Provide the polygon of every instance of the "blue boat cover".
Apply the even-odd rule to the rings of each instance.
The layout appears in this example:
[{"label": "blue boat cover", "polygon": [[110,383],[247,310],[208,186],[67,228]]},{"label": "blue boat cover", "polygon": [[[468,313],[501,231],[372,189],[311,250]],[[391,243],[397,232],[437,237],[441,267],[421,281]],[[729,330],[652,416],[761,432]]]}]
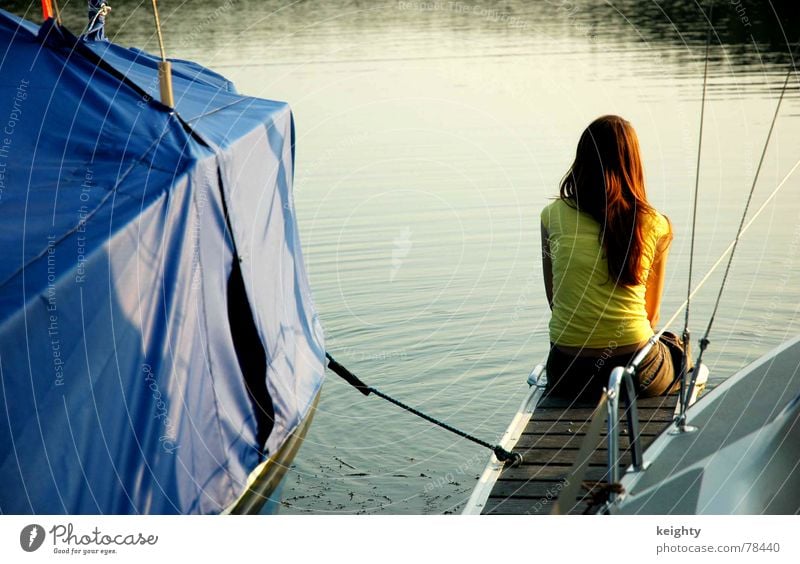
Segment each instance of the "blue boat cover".
[{"label": "blue boat cover", "polygon": [[0,10],[0,399],[0,512],[5,513],[218,513],[242,494],[248,474],[270,453],[275,453],[308,413],[321,386],[324,372],[323,333],[309,292],[292,201],[294,120],[287,104],[238,95],[226,79],[191,62],[173,61],[174,111],[158,102],[157,59],[141,51],[75,37],[49,20],[40,27]]}]

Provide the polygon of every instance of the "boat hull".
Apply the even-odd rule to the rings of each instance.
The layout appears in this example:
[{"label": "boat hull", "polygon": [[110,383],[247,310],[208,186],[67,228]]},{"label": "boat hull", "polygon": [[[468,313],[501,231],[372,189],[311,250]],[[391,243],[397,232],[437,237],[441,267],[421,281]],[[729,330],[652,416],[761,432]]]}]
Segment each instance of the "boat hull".
[{"label": "boat hull", "polygon": [[614,514],[796,514],[800,509],[800,339],[795,339],[771,352],[742,370],[710,392],[687,411],[687,422],[698,429],[693,433],[662,433],[645,453],[645,460],[650,463],[646,471],[628,474],[621,479],[626,494],[608,509]]},{"label": "boat hull", "polygon": [[249,477],[246,489],[242,494],[225,512],[229,514],[252,514],[265,513],[272,514],[277,513],[280,503],[283,481],[311,425],[319,401],[320,393],[318,392],[308,413],[297,428],[287,439],[278,451],[256,467]]}]

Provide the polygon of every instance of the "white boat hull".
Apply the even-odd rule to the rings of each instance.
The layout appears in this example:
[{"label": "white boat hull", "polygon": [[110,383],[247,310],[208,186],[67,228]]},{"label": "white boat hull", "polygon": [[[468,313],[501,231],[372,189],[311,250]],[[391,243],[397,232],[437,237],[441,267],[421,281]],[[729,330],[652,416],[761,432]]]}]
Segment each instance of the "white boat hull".
[{"label": "white boat hull", "polygon": [[797,514],[800,510],[800,339],[794,339],[754,362],[710,392],[687,411],[687,423],[699,429],[691,433],[662,433],[645,453],[645,461],[650,464],[645,471],[626,474],[621,481],[626,493],[608,509],[615,514]]}]

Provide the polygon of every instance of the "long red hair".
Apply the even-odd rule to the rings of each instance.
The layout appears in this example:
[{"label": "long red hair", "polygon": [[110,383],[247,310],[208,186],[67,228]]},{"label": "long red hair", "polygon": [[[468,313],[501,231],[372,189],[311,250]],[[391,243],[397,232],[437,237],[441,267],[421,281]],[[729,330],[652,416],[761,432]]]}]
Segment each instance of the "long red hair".
[{"label": "long red hair", "polygon": [[601,225],[599,238],[607,259],[609,275],[619,284],[631,286],[643,283],[641,268],[641,259],[644,248],[644,217],[654,211],[647,201],[643,168],[640,157],[638,138],[631,124],[619,116],[607,115],[594,120],[582,134],[577,147],[575,160],[560,184],[560,197],[571,206],[590,215]]}]

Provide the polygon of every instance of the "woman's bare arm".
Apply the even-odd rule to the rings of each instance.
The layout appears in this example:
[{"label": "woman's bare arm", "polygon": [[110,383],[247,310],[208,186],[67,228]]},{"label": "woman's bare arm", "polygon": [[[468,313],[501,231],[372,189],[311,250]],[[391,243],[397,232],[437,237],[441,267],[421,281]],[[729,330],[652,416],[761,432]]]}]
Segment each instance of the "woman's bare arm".
[{"label": "woman's bare arm", "polygon": [[655,330],[660,317],[660,309],[663,292],[666,273],[666,266],[670,243],[672,239],[671,232],[660,239],[656,247],[655,256],[646,282],[645,303],[645,307],[651,327]]},{"label": "woman's bare arm", "polygon": [[552,262],[550,248],[549,235],[543,223],[541,226],[541,237],[542,255],[543,275],[546,295],[550,309],[552,310],[553,306],[553,281]]}]

